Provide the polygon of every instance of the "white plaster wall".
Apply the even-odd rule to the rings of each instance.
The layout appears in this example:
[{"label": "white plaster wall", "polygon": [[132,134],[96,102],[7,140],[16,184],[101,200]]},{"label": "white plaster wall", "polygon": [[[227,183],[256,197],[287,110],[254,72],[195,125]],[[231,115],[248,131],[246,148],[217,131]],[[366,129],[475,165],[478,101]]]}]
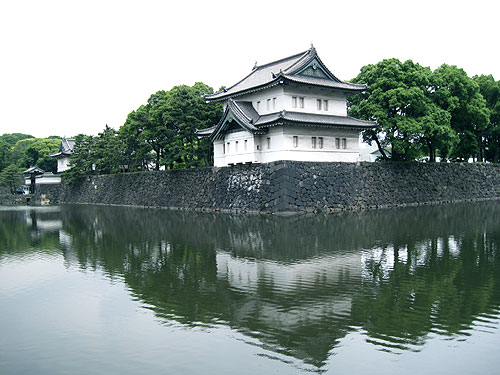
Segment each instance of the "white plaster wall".
[{"label": "white plaster wall", "polygon": [[[245,130],[242,129],[241,131],[228,133],[225,135],[224,140],[218,140],[214,142],[214,166],[219,167],[226,166],[230,164],[249,163],[256,163],[260,162],[260,155],[256,148],[253,135]],[[236,141],[238,145],[236,150]],[[225,154],[224,151],[224,143],[225,145]],[[245,147],[245,140],[246,142],[246,150]]]},{"label": "white plaster wall", "polygon": [[[346,95],[340,91],[317,88],[312,87],[299,89],[298,87],[286,86],[284,92],[282,101],[283,103],[283,109],[290,111],[334,115],[347,116]],[[300,97],[304,97],[304,108],[294,108],[292,102],[292,96]],[[328,110],[317,110],[317,99],[328,100]]]},{"label": "white plaster wall", "polygon": [[[347,116],[346,97],[344,93],[337,90],[331,90],[311,87],[307,88],[302,88],[278,85],[267,90],[260,91],[253,93],[247,94],[236,98],[236,100],[247,101],[252,102],[253,108],[261,115],[278,112],[283,110],[299,112]],[[304,108],[293,107],[292,100],[293,96],[300,97],[304,97]],[[328,110],[317,110],[317,99],[328,100]],[[267,99],[271,99],[271,106],[270,110],[267,109]],[[275,96],[276,100],[276,105],[273,109],[272,100]],[[260,101],[259,109],[257,111],[257,102]]]},{"label": "white plaster wall", "polygon": [[69,163],[70,159],[68,155],[67,157],[62,157],[57,159],[57,172],[60,173],[64,171],[69,169]]},{"label": "white plaster wall", "polygon": [[[359,134],[358,130],[321,128],[313,127],[275,127],[269,129],[268,134],[261,136],[261,162],[269,162],[281,160],[307,161],[324,162],[355,162],[359,161]],[[335,138],[345,138],[347,142],[346,149],[336,149]],[[298,146],[294,148],[293,141],[294,136],[298,136]],[[316,137],[316,148],[312,148],[312,137]],[[323,148],[319,148],[319,137],[323,137]],[[271,148],[267,150],[267,138],[271,138]]]},{"label": "white plaster wall", "polygon": [[[283,93],[283,85],[279,85],[268,89],[240,96],[241,97],[234,98],[239,101],[248,101],[252,102],[254,109],[261,115],[278,112],[280,112],[284,107],[286,100]],[[271,99],[271,106],[269,110],[267,108],[267,99]],[[276,97],[276,105],[274,108],[272,105],[272,99]],[[260,101],[259,109],[257,109],[257,101]]]},{"label": "white plaster wall", "polygon": [[[219,167],[241,163],[264,163],[281,160],[324,162],[359,162],[359,131],[346,129],[336,129],[313,127],[290,127],[276,126],[269,129],[267,135],[255,136],[244,130],[226,134],[224,141],[220,140],[214,143],[214,166]],[[293,136],[298,136],[298,146],[294,147]],[[341,148],[337,150],[336,143],[336,138],[340,138]],[[312,137],[316,137],[316,148],[312,148]],[[323,137],[323,148],[319,147],[319,137]],[[342,149],[342,138],[346,139],[346,149]],[[243,149],[245,139],[247,143],[247,150]],[[223,153],[223,143],[225,143],[225,153]],[[268,148],[268,137],[270,141],[270,148]],[[238,150],[236,150],[236,142],[238,142]]]},{"label": "white plaster wall", "polygon": [[[60,184],[61,182],[61,177],[59,176],[43,176],[41,177],[36,177],[35,182],[37,185],[40,184]],[[30,185],[31,181],[29,177],[25,177],[25,185]]]}]

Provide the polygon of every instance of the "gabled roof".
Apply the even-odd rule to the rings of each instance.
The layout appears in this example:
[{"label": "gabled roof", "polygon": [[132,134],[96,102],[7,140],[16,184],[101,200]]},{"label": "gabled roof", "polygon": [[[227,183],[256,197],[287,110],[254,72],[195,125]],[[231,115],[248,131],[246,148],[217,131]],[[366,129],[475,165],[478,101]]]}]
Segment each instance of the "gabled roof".
[{"label": "gabled roof", "polygon": [[200,137],[206,136],[210,136],[211,140],[215,139],[220,134],[226,129],[229,123],[233,120],[244,129],[253,134],[262,134],[266,132],[266,130],[263,131],[257,128],[254,124],[260,117],[253,107],[251,102],[242,102],[244,101],[237,102],[231,99],[229,99],[224,113],[216,126],[200,130],[196,130],[196,135]]},{"label": "gabled roof", "polygon": [[286,81],[298,84],[304,84],[356,92],[362,91],[366,89],[366,85],[355,84],[342,81],[333,75],[323,63],[319,57],[314,47],[312,47],[308,50],[261,66],[255,66],[251,73],[234,85],[220,92],[206,95],[205,98],[208,101],[218,101],[271,87],[286,82]]},{"label": "gabled roof", "polygon": [[22,172],[23,175],[32,175],[30,174],[40,175],[45,173],[44,170],[43,170],[37,166],[33,166]]},{"label": "gabled roof", "polygon": [[72,139],[63,138],[61,141],[60,149],[57,153],[51,154],[48,156],[54,157],[65,156],[69,156],[72,154],[75,142],[75,141],[76,140]]},{"label": "gabled roof", "polygon": [[376,126],[375,122],[356,119],[349,116],[330,115],[288,111],[282,111],[260,116],[253,107],[251,102],[229,99],[224,114],[217,125],[212,127],[200,130],[196,130],[196,136],[203,137],[209,136],[212,141],[221,135],[228,127],[230,122],[234,120],[239,126],[253,134],[265,134],[268,128],[273,126],[286,124],[290,125],[303,126],[334,127],[338,128],[359,129],[367,129]]}]

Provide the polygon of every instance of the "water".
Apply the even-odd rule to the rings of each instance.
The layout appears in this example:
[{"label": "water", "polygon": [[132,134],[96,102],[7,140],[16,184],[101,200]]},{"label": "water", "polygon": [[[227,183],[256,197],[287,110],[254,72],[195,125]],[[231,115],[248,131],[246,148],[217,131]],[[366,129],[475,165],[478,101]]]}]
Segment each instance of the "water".
[{"label": "water", "polygon": [[487,374],[500,373],[500,202],[490,202],[375,211],[336,215],[286,217],[202,214],[127,208],[81,206],[0,208],[0,374],[295,374],[315,372],[330,374],[396,373]]}]

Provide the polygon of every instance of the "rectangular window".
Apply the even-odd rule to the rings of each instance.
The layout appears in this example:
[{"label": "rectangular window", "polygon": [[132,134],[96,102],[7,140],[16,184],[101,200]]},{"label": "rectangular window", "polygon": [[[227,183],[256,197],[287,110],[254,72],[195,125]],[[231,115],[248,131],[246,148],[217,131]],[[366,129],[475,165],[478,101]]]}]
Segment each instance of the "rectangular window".
[{"label": "rectangular window", "polygon": [[227,142],[227,145],[226,150],[228,154],[230,151],[230,142]]},{"label": "rectangular window", "polygon": [[321,150],[323,147],[323,137],[318,137],[318,145]]},{"label": "rectangular window", "polygon": [[311,140],[312,138],[312,148],[315,149],[316,147],[316,137],[312,137]]},{"label": "rectangular window", "polygon": [[335,143],[336,149],[340,149],[340,138],[335,138]]},{"label": "rectangular window", "polygon": [[299,97],[299,108],[304,108],[304,97]]},{"label": "rectangular window", "polygon": [[235,151],[237,154],[238,150],[238,141],[235,141]]},{"label": "rectangular window", "polygon": [[317,99],[317,110],[321,110],[322,108],[322,101],[321,99]]},{"label": "rectangular window", "polygon": [[269,111],[271,108],[271,99],[267,99],[267,110]]},{"label": "rectangular window", "polygon": [[292,98],[292,108],[297,108],[297,98],[298,97],[294,96]]},{"label": "rectangular window", "polygon": [[267,139],[267,149],[270,149],[271,147],[271,139],[269,136]]},{"label": "rectangular window", "polygon": [[226,150],[225,143],[222,144],[223,148],[223,154],[227,153],[226,152]]},{"label": "rectangular window", "polygon": [[347,147],[347,142],[346,138],[342,138],[342,149],[346,149]]},{"label": "rectangular window", "polygon": [[293,147],[296,147],[294,148],[298,147],[298,136],[293,136]]},{"label": "rectangular window", "polygon": [[247,145],[248,141],[246,139],[244,142],[244,151],[247,151]]},{"label": "rectangular window", "polygon": [[323,109],[326,111],[328,111],[328,100],[323,100]]},{"label": "rectangular window", "polygon": [[273,109],[277,108],[276,107],[277,98],[274,98],[272,99]]},{"label": "rectangular window", "polygon": [[257,113],[260,109],[260,101],[257,101],[256,103],[256,107]]}]

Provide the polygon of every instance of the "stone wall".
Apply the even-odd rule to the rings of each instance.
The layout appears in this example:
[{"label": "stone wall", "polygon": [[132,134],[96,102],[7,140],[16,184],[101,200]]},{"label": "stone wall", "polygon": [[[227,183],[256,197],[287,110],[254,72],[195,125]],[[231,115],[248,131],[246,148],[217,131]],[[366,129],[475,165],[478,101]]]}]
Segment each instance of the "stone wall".
[{"label": "stone wall", "polygon": [[195,210],[211,210],[257,212],[303,212],[374,208],[500,198],[500,164],[382,163],[321,163],[282,161],[256,165],[246,165],[223,168],[210,168],[175,171],[146,172],[92,177],[77,186],[47,186],[38,190],[42,197],[49,199],[51,203],[75,203],[143,206]]}]

